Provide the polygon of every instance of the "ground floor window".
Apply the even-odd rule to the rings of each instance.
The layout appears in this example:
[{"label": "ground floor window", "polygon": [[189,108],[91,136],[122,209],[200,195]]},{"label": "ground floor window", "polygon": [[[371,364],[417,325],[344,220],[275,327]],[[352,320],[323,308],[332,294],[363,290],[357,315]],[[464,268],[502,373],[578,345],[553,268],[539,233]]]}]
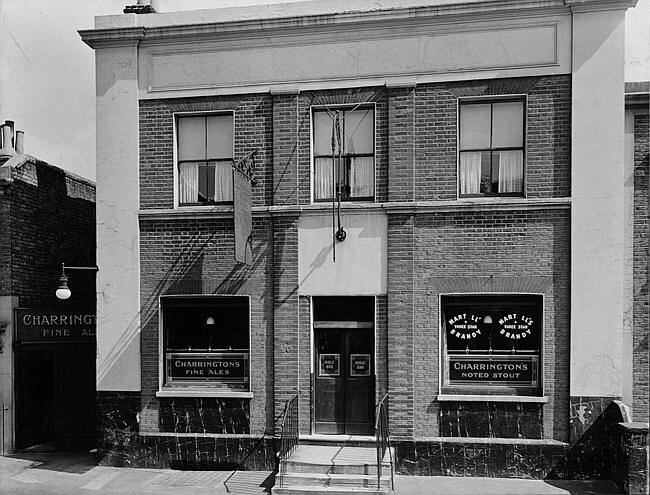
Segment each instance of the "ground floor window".
[{"label": "ground floor window", "polygon": [[246,392],[249,388],[250,321],[249,298],[244,296],[167,296],[161,298],[163,350],[163,388],[219,388]]},{"label": "ground floor window", "polygon": [[538,295],[441,295],[441,314],[443,370],[442,393],[481,394],[504,394],[537,395],[540,390],[543,321],[542,296]]}]

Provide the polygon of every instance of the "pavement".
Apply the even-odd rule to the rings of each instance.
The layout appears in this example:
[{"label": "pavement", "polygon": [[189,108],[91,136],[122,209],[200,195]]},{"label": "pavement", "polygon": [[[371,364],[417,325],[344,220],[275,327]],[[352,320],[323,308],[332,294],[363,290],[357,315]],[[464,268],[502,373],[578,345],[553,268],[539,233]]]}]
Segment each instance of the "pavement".
[{"label": "pavement", "polygon": [[[273,473],[266,471],[187,471],[155,469],[144,469],[97,466],[92,455],[87,454],[41,453],[19,453],[7,456],[0,456],[0,495],[22,495],[125,494],[131,495],[162,494],[220,495],[229,493],[242,495],[267,494],[274,482]],[[556,481],[492,478],[468,478],[401,476],[395,478],[395,495],[423,495],[427,494],[472,495],[558,495],[562,494],[593,495],[616,494],[621,493],[612,481]]]}]

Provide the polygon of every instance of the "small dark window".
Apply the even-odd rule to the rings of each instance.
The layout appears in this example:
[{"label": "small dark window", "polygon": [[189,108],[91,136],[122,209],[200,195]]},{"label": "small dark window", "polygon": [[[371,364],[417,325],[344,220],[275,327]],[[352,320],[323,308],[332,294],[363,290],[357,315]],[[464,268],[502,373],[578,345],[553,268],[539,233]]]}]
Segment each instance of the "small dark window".
[{"label": "small dark window", "polygon": [[235,389],[248,388],[248,363],[250,350],[249,331],[249,298],[240,296],[202,296],[198,297],[162,297],[162,323],[165,366],[164,386],[177,385],[183,386],[216,383],[228,383]]},{"label": "small dark window", "polygon": [[488,393],[505,394],[537,395],[541,388],[541,350],[543,323],[542,318],[542,297],[537,295],[464,295],[460,296],[441,296],[441,320],[443,348],[443,393],[484,394]]},{"label": "small dark window", "polygon": [[[334,117],[331,111],[315,110],[313,114],[314,201],[330,201],[340,191],[342,201],[374,201],[375,149],[374,108],[360,108],[346,111],[339,111],[339,121],[341,141],[341,164],[338,160],[333,161],[332,140]],[[336,144],[334,153],[338,159],[338,144]]]},{"label": "small dark window", "polygon": [[524,196],[524,148],[525,106],[523,100],[500,100],[491,102],[461,102],[459,108],[460,113],[459,166],[459,197],[498,196]]},{"label": "small dark window", "polygon": [[233,117],[231,113],[222,115],[185,116],[177,118],[178,184],[179,205],[191,205],[222,204],[232,202],[233,196],[232,160],[233,156]]}]

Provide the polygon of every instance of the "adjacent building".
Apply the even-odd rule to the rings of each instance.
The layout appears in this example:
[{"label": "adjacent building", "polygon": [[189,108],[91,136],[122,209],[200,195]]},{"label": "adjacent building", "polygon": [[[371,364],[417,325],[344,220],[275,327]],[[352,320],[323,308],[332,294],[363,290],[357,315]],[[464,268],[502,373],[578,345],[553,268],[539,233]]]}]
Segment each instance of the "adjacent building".
[{"label": "adjacent building", "polygon": [[[24,449],[91,450],[95,445],[95,271],[62,271],[62,265],[95,267],[95,188],[93,183],[24,153],[22,131],[16,131],[12,120],[0,125],[2,137],[0,152],[0,362],[0,453],[5,454]],[[70,297],[64,301],[55,296],[64,274],[68,278]]]},{"label": "adjacent building", "polygon": [[[167,13],[129,14],[97,17],[95,29],[79,33],[95,51],[97,71],[97,398],[100,450],[109,461],[141,466],[273,466],[273,439],[286,400],[298,393],[301,435],[369,435],[374,431],[375,403],[388,394],[390,428],[401,472],[482,476],[598,477],[610,460],[584,435],[614,401],[626,402],[637,420],[647,420],[647,385],[635,363],[647,338],[647,289],[638,289],[644,267],[626,271],[626,239],[647,243],[647,237],[627,226],[623,60],[626,1],[455,1],[395,0],[381,3],[357,0]],[[640,300],[632,322],[624,319],[630,285]],[[592,464],[575,462],[577,446],[595,452]],[[648,163],[639,143],[639,170]],[[633,193],[640,212],[643,192]]]}]

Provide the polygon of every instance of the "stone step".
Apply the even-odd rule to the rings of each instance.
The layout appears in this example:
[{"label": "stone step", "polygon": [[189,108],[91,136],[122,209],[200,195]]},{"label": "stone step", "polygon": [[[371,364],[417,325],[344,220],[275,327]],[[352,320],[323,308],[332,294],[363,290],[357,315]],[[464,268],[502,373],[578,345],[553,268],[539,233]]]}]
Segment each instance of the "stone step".
[{"label": "stone step", "polygon": [[[340,474],[369,475],[377,475],[376,451],[374,447],[355,447],[324,445],[305,445],[301,444],[287,461],[286,472],[301,473]],[[382,462],[382,471],[389,472],[390,468],[390,462]]]},{"label": "stone step", "polygon": [[383,489],[379,490],[371,488],[331,486],[326,488],[317,486],[296,485],[292,486],[273,487],[270,492],[275,495],[314,495],[318,494],[325,495],[329,494],[344,495],[384,495],[389,492],[389,489]]},{"label": "stone step", "polygon": [[313,434],[309,435],[300,435],[300,445],[338,446],[351,447],[361,447],[376,448],[376,440],[375,436],[361,435],[336,435]]},{"label": "stone step", "polygon": [[[320,473],[288,472],[283,476],[283,486],[296,486],[344,487],[359,487],[377,489],[378,482],[377,475],[353,474]],[[390,476],[382,476],[379,484],[379,488],[390,488]]]},{"label": "stone step", "polygon": [[[372,464],[357,464],[335,463],[305,463],[288,460],[286,469],[288,473],[306,473],[329,474],[338,474],[365,475],[376,476],[377,472],[377,468],[376,463]],[[382,472],[390,472],[390,463],[382,463]]]}]

